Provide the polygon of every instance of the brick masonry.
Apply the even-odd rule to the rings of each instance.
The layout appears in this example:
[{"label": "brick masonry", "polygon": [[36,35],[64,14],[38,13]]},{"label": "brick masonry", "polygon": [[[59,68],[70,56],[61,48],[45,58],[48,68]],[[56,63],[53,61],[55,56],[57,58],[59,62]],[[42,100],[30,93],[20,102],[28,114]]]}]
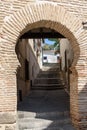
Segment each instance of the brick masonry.
[{"label": "brick masonry", "polygon": [[[48,1],[42,0],[38,1],[32,0],[3,0],[5,1],[0,0],[0,118],[2,118],[3,119],[0,126],[2,130],[16,130],[17,115],[16,113],[17,111],[17,100],[16,73],[17,67],[19,63],[15,52],[15,48],[18,38],[24,33],[28,30],[38,27],[44,27],[51,28],[57,31],[69,39],[70,42],[74,52],[74,60],[71,68],[70,68],[72,72],[71,76],[70,87],[70,109],[72,121],[75,126],[80,130],[86,130],[87,128],[87,58],[86,60],[87,54],[87,32],[84,28],[83,30],[82,21],[87,19],[87,2],[84,0],[69,0],[71,1],[65,0],[64,1],[58,0],[52,0]],[[8,122],[6,121],[6,117],[8,116],[10,115]],[[14,122],[12,121],[14,118]]]}]

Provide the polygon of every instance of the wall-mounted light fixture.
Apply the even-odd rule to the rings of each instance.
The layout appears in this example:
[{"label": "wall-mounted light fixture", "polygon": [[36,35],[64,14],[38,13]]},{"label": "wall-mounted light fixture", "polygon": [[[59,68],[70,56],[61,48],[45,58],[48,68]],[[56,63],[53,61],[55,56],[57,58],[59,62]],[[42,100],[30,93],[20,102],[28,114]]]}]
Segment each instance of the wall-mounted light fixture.
[{"label": "wall-mounted light fixture", "polygon": [[86,29],[87,29],[87,22],[82,22],[83,28]]}]

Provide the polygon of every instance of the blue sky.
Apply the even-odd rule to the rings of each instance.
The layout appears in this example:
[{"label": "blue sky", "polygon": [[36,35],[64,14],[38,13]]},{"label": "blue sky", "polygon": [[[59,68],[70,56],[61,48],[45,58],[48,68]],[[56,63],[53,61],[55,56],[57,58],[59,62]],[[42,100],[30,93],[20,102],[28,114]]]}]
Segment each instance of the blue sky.
[{"label": "blue sky", "polygon": [[55,41],[51,41],[46,38],[45,41],[46,44],[52,45],[56,42]]}]

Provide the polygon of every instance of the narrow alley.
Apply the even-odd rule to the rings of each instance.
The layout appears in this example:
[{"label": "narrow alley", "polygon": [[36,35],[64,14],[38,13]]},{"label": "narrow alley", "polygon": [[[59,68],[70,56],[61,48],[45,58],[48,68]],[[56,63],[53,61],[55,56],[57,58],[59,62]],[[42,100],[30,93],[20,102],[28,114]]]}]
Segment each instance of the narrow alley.
[{"label": "narrow alley", "polygon": [[22,130],[74,130],[76,129],[72,126],[70,117],[69,108],[69,95],[65,92],[64,88],[64,84],[62,80],[61,74],[59,70],[60,69],[55,66],[49,67],[49,65],[42,68],[44,69],[39,73],[32,86],[32,89],[30,93],[27,97],[25,97],[23,101],[18,104],[18,121],[19,129]]}]

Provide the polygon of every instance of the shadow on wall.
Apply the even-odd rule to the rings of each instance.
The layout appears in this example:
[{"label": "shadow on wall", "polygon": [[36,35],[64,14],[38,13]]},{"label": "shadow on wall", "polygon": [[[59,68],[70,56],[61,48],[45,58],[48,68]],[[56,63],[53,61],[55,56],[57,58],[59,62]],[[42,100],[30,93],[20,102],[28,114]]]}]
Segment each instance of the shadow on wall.
[{"label": "shadow on wall", "polygon": [[39,73],[40,69],[40,67],[37,60],[37,57],[36,57],[34,52],[30,46],[28,42],[28,40],[23,39],[23,43],[22,41],[17,43],[16,48],[16,53],[20,64],[17,69],[16,80],[17,78],[17,98],[18,102],[24,100],[22,99],[26,96],[30,93],[30,90],[32,86],[32,82],[37,74]]}]

